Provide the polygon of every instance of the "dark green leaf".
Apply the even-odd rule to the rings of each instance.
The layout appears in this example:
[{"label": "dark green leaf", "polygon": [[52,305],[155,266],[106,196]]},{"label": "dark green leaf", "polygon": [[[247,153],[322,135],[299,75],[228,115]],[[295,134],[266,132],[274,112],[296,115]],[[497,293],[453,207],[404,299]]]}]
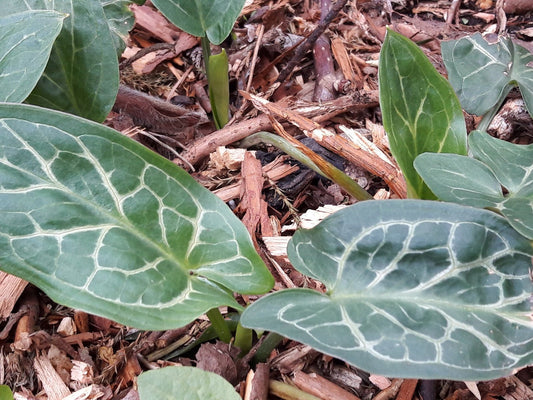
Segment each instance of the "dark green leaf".
[{"label": "dark green leaf", "polygon": [[219,44],[226,39],[231,31],[236,20],[245,3],[245,0],[153,0],[152,3],[176,26],[194,36],[203,37],[207,35],[209,41],[215,44]]},{"label": "dark green leaf", "polygon": [[145,372],[138,377],[138,388],[140,400],[151,400],[155,399],[164,400],[240,400],[241,398],[230,383],[219,375],[193,367],[172,366]]},{"label": "dark green leaf", "polygon": [[407,183],[409,196],[427,199],[436,198],[423,182],[413,166],[414,158],[425,152],[466,154],[466,129],[460,104],[451,86],[436,70],[421,50],[413,42],[389,29],[380,55],[379,76],[380,104],[383,116],[383,123],[389,138],[391,151],[403,172]]},{"label": "dark green leaf", "polygon": [[54,44],[48,64],[42,77],[34,90],[28,98],[27,102],[41,106],[67,112],[97,121],[103,121],[113,106],[118,89],[118,61],[113,40],[100,0],[56,0],[52,2],[41,0],[28,0],[22,1],[0,0],[0,4],[6,14],[28,10],[51,9],[70,16],[64,20],[62,29]]},{"label": "dark green leaf", "polygon": [[246,229],[224,203],[194,181],[185,171],[116,131],[76,117],[31,106],[0,104],[0,269],[30,281],[44,290],[57,302],[143,329],[159,330],[182,326],[212,308],[224,304],[239,308],[229,290],[244,293],[265,293],[273,284],[273,279],[255,250]]},{"label": "dark green leaf", "polygon": [[52,46],[61,29],[62,22],[66,15],[51,11],[27,11],[0,17],[0,102],[21,102],[30,94],[43,72],[49,57]]},{"label": "dark green leaf", "polygon": [[312,229],[298,231],[289,242],[289,257],[296,270],[327,285],[326,294],[304,289],[283,290],[261,298],[246,309],[240,321],[246,327],[271,330],[344,360],[364,370],[386,376],[465,380],[483,380],[511,374],[515,369],[533,363],[533,325],[530,302],[532,286],[529,274],[533,249],[530,242],[520,235],[500,216],[490,211],[448,203],[414,200],[364,201],[337,212]]},{"label": "dark green leaf", "polygon": [[490,44],[478,33],[457,40],[447,41],[441,44],[443,59],[448,72],[450,82],[458,95],[462,105],[467,112],[478,115],[484,115],[502,99],[507,95],[512,86],[518,84],[530,114],[533,115],[533,68],[531,64],[533,60],[533,55],[524,48],[514,43],[508,38],[500,37],[496,43]]}]

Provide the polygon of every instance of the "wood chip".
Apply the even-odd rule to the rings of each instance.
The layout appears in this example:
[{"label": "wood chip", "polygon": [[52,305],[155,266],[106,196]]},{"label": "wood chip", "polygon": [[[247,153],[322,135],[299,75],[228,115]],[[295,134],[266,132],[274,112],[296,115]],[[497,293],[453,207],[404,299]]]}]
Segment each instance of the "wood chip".
[{"label": "wood chip", "polygon": [[37,373],[37,377],[42,384],[43,388],[47,395],[49,400],[62,400],[71,394],[70,390],[68,388],[54,368],[46,355],[39,355],[34,360],[34,367]]}]

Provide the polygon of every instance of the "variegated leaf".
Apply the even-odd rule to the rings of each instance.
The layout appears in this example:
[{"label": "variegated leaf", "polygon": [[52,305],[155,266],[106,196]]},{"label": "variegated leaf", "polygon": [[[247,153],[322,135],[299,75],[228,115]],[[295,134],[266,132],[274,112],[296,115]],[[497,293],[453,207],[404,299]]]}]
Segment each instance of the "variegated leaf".
[{"label": "variegated leaf", "polygon": [[273,284],[273,279],[257,253],[245,228],[224,203],[194,181],[185,171],[123,135],[104,126],[64,114],[31,106],[0,104],[0,269],[30,281],[44,290],[57,302],[143,329],[158,330],[182,326],[212,308],[223,304],[239,308],[229,290],[244,293],[265,293]]},{"label": "variegated leaf", "polygon": [[337,212],[312,229],[298,231],[290,241],[288,251],[291,262],[301,273],[325,283],[327,289],[325,293],[304,289],[283,290],[261,298],[245,310],[240,322],[247,327],[271,330],[344,360],[364,370],[386,376],[436,379],[477,380],[490,379],[512,373],[514,369],[533,363],[533,323],[530,304],[532,287],[529,275],[533,250],[530,242],[520,235],[501,217],[490,211],[448,203],[414,200],[364,201]]}]

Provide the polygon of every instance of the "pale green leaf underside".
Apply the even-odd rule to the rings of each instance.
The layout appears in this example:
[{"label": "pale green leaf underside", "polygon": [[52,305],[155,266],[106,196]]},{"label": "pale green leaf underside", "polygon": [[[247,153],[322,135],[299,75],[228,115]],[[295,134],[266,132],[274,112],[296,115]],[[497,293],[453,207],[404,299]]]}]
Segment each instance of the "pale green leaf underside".
[{"label": "pale green leaf underside", "polygon": [[327,288],[326,294],[304,289],[280,291],[262,298],[247,308],[241,319],[243,326],[271,330],[344,360],[362,369],[385,376],[469,380],[481,380],[509,374],[516,368],[533,363],[533,326],[530,303],[532,285],[529,276],[533,251],[529,242],[511,228],[503,218],[489,211],[454,204],[414,200],[390,200],[359,203],[334,214],[313,229],[298,231],[290,241],[288,249],[290,261],[302,273],[323,282]]},{"label": "pale green leaf underside", "polygon": [[[533,145],[517,145],[494,138],[487,134],[479,131],[473,131],[469,137],[469,144],[475,159],[457,155],[428,153],[420,155],[415,161],[415,167],[424,180],[431,189],[441,200],[478,207],[489,207],[499,210],[516,230],[528,238],[533,239]],[[504,196],[502,186],[509,192]]]},{"label": "pale green leaf underside", "polygon": [[436,198],[423,182],[413,166],[414,158],[425,152],[466,154],[466,129],[462,112],[458,99],[449,83],[438,73],[424,54],[413,42],[389,29],[380,54],[379,79],[380,105],[383,116],[383,123],[389,138],[391,150],[407,181],[409,196],[430,199]]},{"label": "pale green leaf underside", "polygon": [[50,9],[69,15],[63,22],[63,27],[53,46],[49,61],[42,76],[34,90],[27,99],[28,103],[67,112],[100,122],[104,120],[113,106],[118,89],[119,80],[117,51],[100,1],[56,0],[52,1],[37,0],[13,1],[9,0],[0,0],[0,8],[7,14],[29,10]]},{"label": "pale green leaf underside", "polygon": [[0,257],[0,268],[30,281],[43,289],[57,302],[86,310],[138,328],[156,330],[182,326],[213,307],[225,304],[238,307],[232,296],[224,288],[243,293],[264,293],[272,286],[272,277],[255,251],[247,231],[225,204],[198,184],[181,169],[135,142],[108,128],[79,118],[31,106],[0,104]]},{"label": "pale green leaf underside", "polygon": [[200,37],[207,36],[210,42],[215,44],[219,44],[227,38],[238,16],[244,5],[245,0],[152,0],[153,4],[176,26],[192,35]]},{"label": "pale green leaf underside", "polygon": [[37,83],[46,66],[53,43],[61,29],[64,15],[54,11],[28,11],[0,17],[0,102],[22,102],[31,92]]},{"label": "pale green leaf underside", "polygon": [[497,104],[502,96],[506,96],[510,85],[518,84],[529,112],[533,116],[533,68],[530,64],[533,60],[533,55],[524,48],[513,43],[510,39],[501,37],[496,43],[490,44],[478,33],[457,40],[447,41],[441,43],[443,59],[448,72],[450,82],[458,95],[462,105],[467,112],[478,115],[483,115],[490,109]]},{"label": "pale green leaf underside", "polygon": [[219,375],[193,367],[172,366],[146,372],[140,375],[137,382],[140,400],[151,400],[155,399],[166,400],[240,400],[241,398],[230,383]]}]

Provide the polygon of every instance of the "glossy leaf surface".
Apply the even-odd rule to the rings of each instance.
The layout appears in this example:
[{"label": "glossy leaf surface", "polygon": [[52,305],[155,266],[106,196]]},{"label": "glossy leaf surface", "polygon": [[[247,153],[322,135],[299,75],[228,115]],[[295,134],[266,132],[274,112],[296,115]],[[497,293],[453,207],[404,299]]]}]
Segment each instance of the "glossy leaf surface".
[{"label": "glossy leaf surface", "polygon": [[52,2],[43,0],[28,0],[22,1],[0,0],[0,6],[6,15],[27,10],[51,9],[69,15],[64,21],[62,30],[54,43],[50,57],[43,75],[26,101],[47,108],[56,109],[97,121],[103,121],[113,106],[118,89],[118,59],[113,39],[100,0],[56,0]]},{"label": "glossy leaf surface", "polygon": [[200,37],[208,36],[207,37],[211,43],[219,44],[227,38],[230,33],[237,18],[244,5],[245,0],[153,0],[152,3],[175,25],[184,31],[192,35]]},{"label": "glossy leaf surface", "polygon": [[46,66],[54,42],[61,29],[64,15],[54,11],[41,10],[43,11],[26,11],[0,17],[0,102],[22,102],[31,92],[37,83]]},{"label": "glossy leaf surface", "polygon": [[436,379],[477,380],[490,379],[512,373],[513,369],[533,363],[533,326],[530,302],[532,286],[529,275],[533,250],[529,241],[519,234],[501,217],[490,211],[448,203],[414,200],[364,201],[337,212],[312,229],[298,231],[289,242],[288,253],[293,266],[304,274],[325,283],[327,293],[304,289],[283,290],[261,298],[245,310],[240,322],[247,327],[271,330],[348,362],[366,371],[387,376]]},{"label": "glossy leaf surface", "polygon": [[[470,134],[469,141],[471,151],[476,159],[448,154],[436,154],[428,153],[420,155],[414,163],[417,170],[431,189],[441,200],[479,207],[489,207],[497,210],[503,214],[514,228],[526,237],[533,239],[533,145],[517,145],[491,137],[486,133],[475,131]],[[503,194],[502,187],[506,189],[506,195]]]},{"label": "glossy leaf surface", "polygon": [[480,34],[476,33],[458,40],[446,41],[441,44],[443,59],[448,72],[450,82],[458,95],[463,107],[467,112],[478,115],[483,115],[498,103],[501,98],[507,95],[512,86],[518,85],[530,114],[533,115],[533,55],[523,47],[514,43],[510,39],[502,37],[494,44],[489,44]]},{"label": "glossy leaf surface", "polygon": [[219,375],[193,367],[175,366],[172,366],[145,372],[138,377],[138,388],[140,400],[151,400],[155,399],[168,400],[240,400],[241,398],[230,383]]},{"label": "glossy leaf surface", "polygon": [[31,106],[0,104],[0,258],[0,268],[34,283],[59,303],[78,308],[142,329],[159,330],[182,326],[212,308],[221,305],[239,307],[227,289],[243,293],[265,293],[273,284],[273,279],[257,253],[245,228],[224,203],[194,181],[185,171],[123,135],[104,126],[64,114]]},{"label": "glossy leaf surface", "polygon": [[424,54],[413,42],[389,29],[380,54],[379,77],[380,104],[382,112],[384,126],[389,138],[391,151],[402,171],[407,182],[409,196],[424,199],[431,199],[435,198],[413,167],[414,158],[425,152],[466,154],[466,129],[461,107],[452,87],[437,71]]}]

